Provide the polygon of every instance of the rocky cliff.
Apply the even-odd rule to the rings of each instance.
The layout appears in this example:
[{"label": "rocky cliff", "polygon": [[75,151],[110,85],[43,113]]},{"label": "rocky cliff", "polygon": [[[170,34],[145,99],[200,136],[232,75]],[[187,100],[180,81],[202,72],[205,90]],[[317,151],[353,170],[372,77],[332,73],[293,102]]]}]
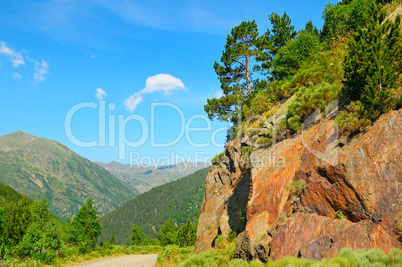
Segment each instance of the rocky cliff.
[{"label": "rocky cliff", "polygon": [[387,252],[391,247],[401,247],[402,237],[402,189],[400,185],[402,181],[402,110],[390,112],[379,119],[364,133],[359,134],[347,142],[341,142],[332,120],[327,119],[313,125],[301,134],[274,144],[268,148],[254,148],[250,155],[242,155],[241,143],[238,139],[226,145],[225,154],[220,163],[210,168],[206,180],[206,189],[199,221],[196,244],[196,252],[201,252],[214,247],[217,236],[221,234],[225,236],[232,231],[238,231],[235,257],[246,259],[257,258],[262,261],[267,261],[268,257],[276,259],[286,256],[295,256],[320,259],[325,257],[330,258],[344,247],[355,249],[362,248],[378,248]]}]

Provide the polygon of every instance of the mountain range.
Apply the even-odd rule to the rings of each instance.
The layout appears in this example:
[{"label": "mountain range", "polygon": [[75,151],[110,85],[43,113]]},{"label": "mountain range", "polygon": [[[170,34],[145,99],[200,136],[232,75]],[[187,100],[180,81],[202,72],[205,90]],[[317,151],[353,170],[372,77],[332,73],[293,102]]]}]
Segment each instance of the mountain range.
[{"label": "mountain range", "polygon": [[104,215],[116,208],[128,200],[140,194],[128,186],[102,167],[80,156],[58,142],[30,135],[20,131],[0,137],[0,181],[32,199],[39,199],[44,195],[49,202],[50,209],[57,217],[63,220],[76,214],[87,198],[92,197],[96,208],[100,215]]}]

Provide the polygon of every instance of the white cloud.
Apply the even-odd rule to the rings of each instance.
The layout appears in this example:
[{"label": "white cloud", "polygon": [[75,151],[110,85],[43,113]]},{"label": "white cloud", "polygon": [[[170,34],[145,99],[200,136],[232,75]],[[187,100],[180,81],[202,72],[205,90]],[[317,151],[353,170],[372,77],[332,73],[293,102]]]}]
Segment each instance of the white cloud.
[{"label": "white cloud", "polygon": [[45,75],[49,73],[48,66],[49,68],[49,63],[45,61],[42,58],[42,62],[40,63],[36,61],[35,62],[35,66],[34,79],[38,82],[44,81],[45,79]]},{"label": "white cloud", "polygon": [[95,54],[91,54],[90,57],[90,58],[95,59],[96,59],[96,55]]},{"label": "white cloud", "polygon": [[133,113],[136,107],[140,104],[143,99],[142,95],[151,93],[156,92],[162,92],[166,95],[176,90],[185,90],[186,88],[181,80],[169,74],[158,74],[147,78],[145,88],[126,99],[125,102],[126,109]]},{"label": "white cloud", "polygon": [[100,88],[97,88],[96,91],[95,97],[99,100],[103,100],[103,96],[106,96],[107,95],[105,91]]},{"label": "white cloud", "polygon": [[140,103],[142,102],[143,98],[142,96],[135,94],[137,95],[130,95],[129,98],[125,99],[124,105],[128,111],[133,112]]},{"label": "white cloud", "polygon": [[25,65],[25,62],[21,54],[17,52],[16,52],[7,46],[7,44],[3,41],[1,41],[0,44],[0,54],[2,54],[8,56],[14,67],[16,68],[21,65]]},{"label": "white cloud", "polygon": [[180,79],[174,77],[174,76],[167,74],[157,74],[159,75],[152,76],[146,79],[146,86],[143,90],[139,92],[140,94],[158,92],[163,92],[166,94],[172,91],[176,90],[185,89],[184,85]]},{"label": "white cloud", "polygon": [[22,79],[22,75],[19,73],[13,73],[13,78],[17,80],[18,80]]},{"label": "white cloud", "polygon": [[[49,63],[43,60],[43,58],[41,62],[39,62],[36,60],[29,58],[26,52],[24,57],[18,52],[14,50],[7,46],[6,42],[2,41],[0,41],[0,54],[5,55],[9,58],[12,63],[13,67],[16,68],[20,66],[21,65],[25,65],[25,61],[24,58],[29,62],[34,63],[34,68],[35,70],[34,75],[34,79],[38,82],[44,81],[45,79],[45,75],[49,73]],[[13,73],[13,78],[16,79],[21,79],[22,77],[20,73]]]}]

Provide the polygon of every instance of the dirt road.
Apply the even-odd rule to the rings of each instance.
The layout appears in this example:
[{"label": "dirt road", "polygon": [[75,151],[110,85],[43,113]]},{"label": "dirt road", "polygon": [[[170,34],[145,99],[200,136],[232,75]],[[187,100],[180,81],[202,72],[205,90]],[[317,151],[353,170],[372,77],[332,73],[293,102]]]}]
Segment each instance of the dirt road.
[{"label": "dirt road", "polygon": [[157,254],[149,254],[147,255],[128,255],[120,256],[115,258],[99,259],[92,261],[84,263],[77,264],[72,266],[100,267],[107,267],[111,266],[116,267],[153,267],[155,264],[157,260]]}]

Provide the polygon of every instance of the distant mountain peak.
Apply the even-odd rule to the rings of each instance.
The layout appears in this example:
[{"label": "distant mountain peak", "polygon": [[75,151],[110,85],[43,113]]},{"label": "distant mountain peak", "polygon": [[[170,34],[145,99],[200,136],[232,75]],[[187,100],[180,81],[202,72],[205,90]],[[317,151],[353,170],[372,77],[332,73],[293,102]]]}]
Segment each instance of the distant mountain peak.
[{"label": "distant mountain peak", "polygon": [[7,136],[17,138],[22,138],[20,137],[27,138],[37,138],[36,136],[32,135],[29,134],[21,130],[17,130],[19,131],[16,131],[7,135],[4,136]]}]

